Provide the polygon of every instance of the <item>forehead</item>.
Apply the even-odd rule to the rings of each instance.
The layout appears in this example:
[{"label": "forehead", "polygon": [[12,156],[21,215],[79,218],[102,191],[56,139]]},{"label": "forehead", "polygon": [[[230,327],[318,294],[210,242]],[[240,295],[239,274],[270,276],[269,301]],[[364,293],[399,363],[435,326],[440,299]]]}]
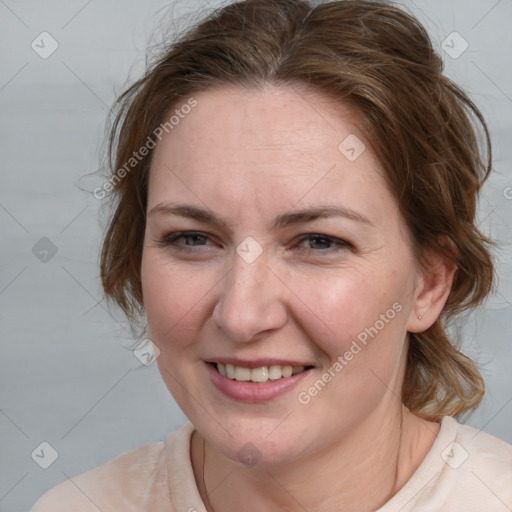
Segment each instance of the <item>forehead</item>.
[{"label": "forehead", "polygon": [[[356,134],[362,138],[357,125],[355,113],[346,106],[313,90],[289,86],[267,86],[257,89],[246,89],[229,86],[218,87],[195,95],[197,106],[172,130],[176,144],[185,152],[188,147],[191,151],[186,155],[188,160],[198,154],[188,145],[181,147],[181,143],[187,141],[195,145],[196,150],[220,143],[225,148],[229,148],[232,153],[248,150],[265,152],[268,159],[275,149],[289,151],[301,156],[318,155],[319,150],[326,156],[338,157],[337,147],[341,139],[351,134]],[[171,137],[165,137],[172,144]]]},{"label": "forehead", "polygon": [[238,199],[246,204],[257,199],[261,212],[273,207],[290,208],[299,200],[317,202],[321,198],[330,203],[342,201],[351,203],[348,207],[361,207],[363,202],[367,211],[376,208],[382,195],[386,193],[381,167],[357,125],[357,117],[349,108],[313,91],[299,90],[291,86],[281,87],[269,86],[256,90],[246,90],[230,86],[205,91],[194,96],[197,105],[181,118],[169,133],[165,134],[155,150],[150,177],[149,206],[187,196],[192,202],[215,203],[222,209]]}]

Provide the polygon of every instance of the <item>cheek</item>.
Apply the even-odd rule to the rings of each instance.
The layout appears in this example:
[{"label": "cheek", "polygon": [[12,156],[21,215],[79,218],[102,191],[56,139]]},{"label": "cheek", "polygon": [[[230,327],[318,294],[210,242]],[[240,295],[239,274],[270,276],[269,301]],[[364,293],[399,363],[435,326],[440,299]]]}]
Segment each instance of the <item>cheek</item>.
[{"label": "cheek", "polygon": [[197,346],[194,342],[200,323],[200,317],[204,309],[202,300],[211,287],[204,283],[200,272],[186,271],[162,259],[161,255],[150,251],[143,256],[141,277],[145,309],[152,342],[159,348],[160,354],[156,361],[161,375],[169,391],[180,407],[187,415],[194,411],[190,407],[190,397],[186,391],[188,385],[196,380],[198,374],[194,365],[184,364],[184,361],[197,361]]},{"label": "cheek", "polygon": [[191,269],[185,270],[162,260],[157,254],[146,254],[143,258],[141,276],[145,310],[153,342],[164,352],[173,351],[188,343],[187,333],[193,331],[199,320],[207,295],[212,286],[208,281],[207,274],[199,269]]},{"label": "cheek", "polygon": [[302,325],[325,352],[334,357],[349,350],[353,341],[358,340],[362,346],[378,335],[391,334],[401,328],[400,313],[403,309],[403,291],[396,280],[374,272],[364,273],[351,269],[337,274],[330,273],[323,276],[296,278],[289,281],[298,298],[306,304],[309,312],[301,318]]},{"label": "cheek", "polygon": [[[384,273],[375,271],[367,273],[347,269],[336,276],[332,274],[324,278],[295,280],[297,296],[303,297],[309,308],[309,313],[301,317],[300,326],[309,335],[317,349],[321,351],[323,363],[319,378],[328,381],[326,385],[314,383],[312,388],[301,390],[304,394],[300,398],[306,400],[311,398],[316,402],[312,409],[320,411],[325,403],[337,403],[341,410],[349,410],[364,415],[379,403],[388,389],[394,389],[404,354],[403,350],[406,333],[406,317],[407,279],[398,280],[395,272]],[[319,400],[313,399],[319,394]]]}]

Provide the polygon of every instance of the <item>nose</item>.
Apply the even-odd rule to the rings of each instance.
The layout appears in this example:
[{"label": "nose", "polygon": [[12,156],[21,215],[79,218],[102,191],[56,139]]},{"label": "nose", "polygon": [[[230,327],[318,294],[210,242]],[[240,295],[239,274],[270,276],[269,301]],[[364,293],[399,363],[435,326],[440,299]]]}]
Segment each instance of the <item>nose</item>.
[{"label": "nose", "polygon": [[285,325],[287,321],[287,315],[284,301],[285,287],[274,271],[268,267],[266,259],[261,256],[254,262],[248,263],[235,254],[233,266],[220,284],[221,290],[212,313],[214,325],[223,332],[226,337],[235,342],[250,342],[261,336],[265,332],[277,330]]}]

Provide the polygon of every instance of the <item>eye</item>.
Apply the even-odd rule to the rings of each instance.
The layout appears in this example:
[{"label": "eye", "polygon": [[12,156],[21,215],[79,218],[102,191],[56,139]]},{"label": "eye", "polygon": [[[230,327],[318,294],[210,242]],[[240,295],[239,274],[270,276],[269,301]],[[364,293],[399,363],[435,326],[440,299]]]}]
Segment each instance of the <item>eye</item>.
[{"label": "eye", "polygon": [[349,242],[330,236],[321,234],[308,234],[300,237],[299,242],[299,250],[304,251],[312,251],[318,253],[322,252],[329,253],[335,252],[353,247]]},{"label": "eye", "polygon": [[[169,247],[175,250],[185,252],[197,252],[211,249],[215,245],[210,236],[202,232],[194,231],[183,231],[168,234],[157,243],[163,247]],[[296,246],[296,250],[310,254],[321,255],[327,255],[354,248],[349,242],[338,238],[322,234],[307,234],[300,237]]]},{"label": "eye", "polygon": [[193,250],[192,247],[211,245],[207,243],[209,236],[201,232],[189,231],[185,231],[183,232],[178,232],[172,233],[164,237],[159,243],[159,245],[167,247],[172,246],[179,250]]}]

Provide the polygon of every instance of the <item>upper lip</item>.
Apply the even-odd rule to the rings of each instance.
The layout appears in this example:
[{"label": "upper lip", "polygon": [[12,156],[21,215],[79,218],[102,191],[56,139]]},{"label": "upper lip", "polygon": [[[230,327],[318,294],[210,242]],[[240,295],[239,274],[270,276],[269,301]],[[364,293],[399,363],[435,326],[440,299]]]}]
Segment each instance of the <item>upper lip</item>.
[{"label": "upper lip", "polygon": [[253,368],[273,366],[284,366],[301,367],[314,366],[306,362],[302,362],[294,360],[290,360],[270,358],[265,358],[246,360],[230,357],[220,357],[218,358],[212,358],[205,361],[205,362],[210,363],[233,364],[231,365],[247,368]]}]

